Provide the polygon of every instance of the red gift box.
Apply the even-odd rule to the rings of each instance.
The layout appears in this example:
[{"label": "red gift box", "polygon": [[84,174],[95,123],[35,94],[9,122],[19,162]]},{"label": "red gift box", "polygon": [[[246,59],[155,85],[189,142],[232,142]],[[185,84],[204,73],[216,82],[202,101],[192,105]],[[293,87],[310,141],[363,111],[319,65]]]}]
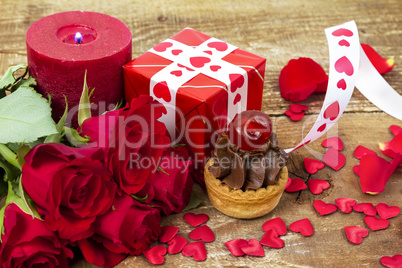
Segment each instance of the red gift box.
[{"label": "red gift box", "polygon": [[166,112],[161,119],[166,125],[174,142],[187,144],[193,154],[196,166],[201,170],[213,147],[217,132],[224,130],[229,122],[240,112],[246,110],[261,110],[265,66],[265,59],[192,29],[187,28],[154,47],[142,55],[123,66],[124,70],[125,97],[127,101],[142,94],[150,95],[165,105]]}]

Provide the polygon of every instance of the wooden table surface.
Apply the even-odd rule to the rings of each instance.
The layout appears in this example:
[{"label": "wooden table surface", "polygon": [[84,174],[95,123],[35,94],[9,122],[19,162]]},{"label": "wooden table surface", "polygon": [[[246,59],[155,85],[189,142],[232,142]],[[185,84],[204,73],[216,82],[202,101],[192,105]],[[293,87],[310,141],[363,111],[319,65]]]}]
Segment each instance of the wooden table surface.
[{"label": "wooden table surface", "polygon": [[[133,33],[133,58],[188,26],[237,46],[267,59],[262,110],[272,116],[274,127],[282,147],[289,148],[301,140],[303,130],[319,113],[324,95],[313,95],[301,103],[309,107],[308,113],[301,122],[292,122],[283,114],[290,104],[281,98],[278,83],[279,72],[291,58],[310,57],[322,65],[328,71],[328,50],[324,32],[325,28],[353,20],[357,23],[361,42],[369,44],[385,57],[395,58],[395,69],[383,77],[402,95],[402,0],[382,0],[355,1],[343,0],[326,1],[314,0],[298,1],[294,0],[254,1],[235,0],[219,1],[213,0],[165,1],[103,0],[38,1],[8,0],[0,3],[0,74],[8,67],[26,60],[25,34],[31,24],[44,16],[63,11],[80,10],[94,11],[108,14],[125,22]],[[285,193],[276,209],[266,216],[253,220],[238,220],[223,215],[212,207],[206,195],[199,187],[195,191],[202,200],[202,205],[192,212],[209,214],[210,219],[207,223],[215,233],[216,240],[206,245],[208,256],[205,261],[199,262],[179,254],[165,256],[165,267],[381,267],[380,257],[402,254],[402,214],[390,220],[390,225],[387,229],[373,232],[359,245],[351,244],[346,238],[343,227],[349,225],[366,226],[361,213],[344,214],[339,212],[323,217],[316,213],[312,205],[314,199],[334,203],[334,199],[342,197],[354,198],[359,202],[385,203],[402,207],[402,168],[397,169],[390,179],[384,192],[377,196],[366,195],[361,192],[358,178],[351,169],[359,162],[353,156],[353,151],[360,144],[381,154],[378,149],[378,142],[388,141],[393,137],[388,128],[392,124],[402,125],[400,121],[382,112],[356,90],[344,114],[328,134],[306,147],[292,153],[289,163],[290,177],[309,178],[303,167],[303,157],[321,158],[325,150],[320,144],[323,139],[337,134],[345,144],[346,165],[338,172],[326,167],[310,178],[328,180],[332,187],[320,195],[314,195],[307,190],[297,193]],[[315,230],[314,236],[304,237],[290,231],[284,236],[285,247],[281,249],[264,248],[266,257],[233,257],[225,247],[224,242],[238,238],[249,239],[253,238],[260,239],[263,234],[261,227],[264,222],[273,217],[281,217],[287,225],[302,218],[309,218]],[[162,219],[162,225],[180,226],[179,234],[187,237],[192,228],[184,222],[182,213]],[[151,266],[144,256],[126,258],[118,267],[146,267]],[[82,262],[76,267],[93,267]]]}]

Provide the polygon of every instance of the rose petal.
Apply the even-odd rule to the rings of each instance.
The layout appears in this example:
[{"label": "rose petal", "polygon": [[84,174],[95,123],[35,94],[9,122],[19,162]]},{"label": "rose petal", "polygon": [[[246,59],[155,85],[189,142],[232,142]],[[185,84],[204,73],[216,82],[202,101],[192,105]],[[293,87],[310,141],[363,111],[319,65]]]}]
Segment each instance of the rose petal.
[{"label": "rose petal", "polygon": [[362,212],[366,215],[369,216],[373,216],[377,214],[377,212],[373,204],[371,203],[358,203],[353,206],[353,210],[357,211],[358,212]]},{"label": "rose petal", "polygon": [[324,190],[330,188],[330,186],[329,182],[324,180],[318,179],[312,179],[308,180],[308,185],[309,189],[312,193],[317,195],[322,193],[323,191]]},{"label": "rose petal", "polygon": [[192,226],[195,227],[204,223],[209,219],[208,215],[202,213],[200,214],[189,213],[191,212],[184,214],[184,220]]},{"label": "rose petal", "polygon": [[174,226],[164,226],[162,227],[161,228],[161,234],[159,237],[159,242],[163,243],[167,243],[168,242],[173,238],[174,238],[179,230],[179,228]]},{"label": "rose petal", "polygon": [[214,241],[215,237],[215,236],[211,229],[206,225],[203,225],[195,229],[190,232],[189,237],[194,240],[201,240],[205,242],[210,242]]},{"label": "rose petal", "polygon": [[389,157],[394,158],[397,153],[402,154],[402,133],[399,133],[390,141],[389,142],[379,143],[379,148],[382,153]]},{"label": "rose petal", "polygon": [[397,134],[402,133],[402,127],[395,125],[391,125],[390,127],[390,131],[392,132],[394,136],[399,135]]},{"label": "rose petal", "polygon": [[380,261],[385,267],[392,268],[401,268],[402,266],[402,255],[397,254],[392,257],[387,256],[383,256],[380,260]]},{"label": "rose petal", "polygon": [[240,248],[245,254],[253,256],[261,256],[261,257],[265,256],[264,250],[263,249],[259,241],[255,239],[251,239],[246,243],[248,244],[242,244],[241,243]]},{"label": "rose petal", "polygon": [[289,177],[286,185],[284,189],[285,191],[292,183],[292,181]]},{"label": "rose petal", "polygon": [[307,218],[305,218],[292,223],[289,227],[290,230],[294,232],[297,232],[303,235],[304,236],[309,236],[313,235],[314,231],[314,229],[309,219]]},{"label": "rose petal", "polygon": [[155,246],[145,251],[143,251],[144,256],[148,259],[149,262],[155,265],[159,265],[163,263],[164,263],[165,259],[164,256],[167,252],[167,251],[166,247],[162,246]]},{"label": "rose petal", "polygon": [[336,137],[331,137],[326,139],[322,142],[322,146],[325,147],[332,147],[334,149],[339,151],[343,149],[344,147],[343,143],[339,137],[335,136]]},{"label": "rose petal", "polygon": [[304,116],[304,112],[299,113],[295,113],[289,110],[285,111],[285,114],[293,121],[300,121]]},{"label": "rose petal", "polygon": [[319,91],[321,92],[326,90],[326,85],[328,81],[328,77],[322,67],[317,63],[313,59],[308,58],[291,59],[289,62],[282,70],[279,77],[279,84],[282,97],[286,100],[289,100],[293,102],[298,102],[306,99],[309,95],[315,91]]},{"label": "rose petal", "polygon": [[262,225],[262,229],[266,232],[269,230],[274,230],[278,236],[283,235],[285,235],[287,231],[287,228],[285,224],[281,218],[280,217],[276,217],[278,218],[271,219],[267,221]]},{"label": "rose petal", "polygon": [[301,113],[309,109],[308,108],[308,107],[304,105],[298,104],[290,104],[289,106],[289,110],[294,113]]},{"label": "rose petal", "polygon": [[368,154],[375,155],[377,154],[373,151],[363,146],[359,145],[355,150],[354,152],[354,156],[358,159],[361,159],[364,155]]},{"label": "rose petal", "polygon": [[394,67],[394,59],[391,58],[389,59],[384,58],[377,53],[371,46],[362,43],[361,45],[363,49],[370,61],[376,69],[380,74],[384,74],[391,71]]},{"label": "rose petal", "polygon": [[351,213],[353,209],[353,207],[356,203],[356,201],[354,199],[350,198],[339,198],[335,199],[335,201],[336,204],[339,209],[340,210],[345,213]]},{"label": "rose petal", "polygon": [[235,239],[225,242],[225,244],[226,246],[233,256],[241,256],[245,255],[245,254],[241,248],[242,245],[247,245],[248,243],[248,241],[244,239]]},{"label": "rose petal", "polygon": [[378,218],[374,216],[365,216],[364,220],[367,225],[371,230],[371,231],[375,231],[387,228],[389,225],[389,221],[386,219]]},{"label": "rose petal", "polygon": [[324,168],[326,166],[321,161],[314,159],[308,158],[304,158],[304,166],[306,170],[308,173],[313,174],[317,173],[317,171]]},{"label": "rose petal", "polygon": [[261,239],[261,244],[266,246],[279,249],[280,248],[284,247],[284,241],[281,239],[279,237],[275,230],[271,229],[267,231]]},{"label": "rose petal", "polygon": [[316,210],[320,215],[324,216],[332,213],[336,211],[337,210],[337,206],[333,204],[329,203],[326,203],[320,200],[315,200],[313,203],[313,205]]},{"label": "rose petal", "polygon": [[397,206],[390,206],[384,203],[380,203],[376,205],[377,214],[378,213],[382,219],[388,219],[397,216],[400,212],[400,208]]},{"label": "rose petal", "polygon": [[344,166],[346,159],[344,155],[342,153],[335,149],[331,148],[329,148],[325,154],[323,158],[323,162],[327,165],[333,169],[337,171]]},{"label": "rose petal", "polygon": [[298,178],[293,178],[292,181],[291,185],[284,191],[289,192],[295,192],[306,189],[307,187],[304,181]]},{"label": "rose petal", "polygon": [[348,240],[353,243],[356,244],[360,244],[363,240],[364,237],[368,236],[368,230],[362,227],[358,226],[345,226],[344,229]]}]

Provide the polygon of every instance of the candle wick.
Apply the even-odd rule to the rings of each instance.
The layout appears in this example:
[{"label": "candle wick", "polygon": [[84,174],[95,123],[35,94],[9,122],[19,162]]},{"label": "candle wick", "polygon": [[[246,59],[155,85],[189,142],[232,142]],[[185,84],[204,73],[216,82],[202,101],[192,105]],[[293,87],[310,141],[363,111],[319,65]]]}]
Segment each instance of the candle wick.
[{"label": "candle wick", "polygon": [[74,37],[74,39],[76,43],[77,44],[81,44],[81,43],[83,39],[83,37],[81,33],[79,32],[77,32]]}]

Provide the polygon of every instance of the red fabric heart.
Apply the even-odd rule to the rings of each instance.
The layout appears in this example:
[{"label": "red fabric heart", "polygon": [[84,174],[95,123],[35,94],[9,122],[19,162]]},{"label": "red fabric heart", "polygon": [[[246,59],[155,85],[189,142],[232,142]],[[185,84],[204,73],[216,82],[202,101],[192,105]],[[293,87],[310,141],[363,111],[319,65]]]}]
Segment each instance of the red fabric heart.
[{"label": "red fabric heart", "polygon": [[326,123],[322,124],[317,130],[319,132],[323,132],[324,131],[326,127]]},{"label": "red fabric heart", "polygon": [[335,62],[335,70],[339,73],[344,73],[349,76],[353,75],[354,71],[353,66],[350,61],[346,56],[344,56],[340,58]]},{"label": "red fabric heart", "polygon": [[345,213],[351,213],[353,209],[353,207],[356,203],[356,201],[354,199],[350,198],[339,198],[334,200],[337,206],[339,209],[340,210]]},{"label": "red fabric heart", "polygon": [[285,190],[291,185],[292,181],[289,177],[286,185],[284,189]]},{"label": "red fabric heart", "polygon": [[159,242],[164,243],[165,243],[169,242],[172,238],[176,236],[176,235],[179,230],[179,228],[174,226],[163,226],[161,229],[161,234],[159,237]]},{"label": "red fabric heart", "polygon": [[292,223],[289,227],[290,230],[301,234],[304,236],[309,236],[313,235],[314,231],[314,229],[309,219],[307,218],[305,218]]},{"label": "red fabric heart", "polygon": [[388,204],[382,203],[380,203],[376,205],[376,210],[380,217],[384,219],[388,219],[396,216],[399,215],[400,211],[400,208],[397,206],[389,206]]},{"label": "red fabric heart", "polygon": [[267,231],[261,239],[261,244],[266,246],[279,249],[280,248],[284,247],[284,241],[281,239],[279,237],[275,230],[271,229]]},{"label": "red fabric heart", "polygon": [[203,225],[195,229],[190,232],[189,237],[194,240],[201,240],[205,242],[212,242],[215,238],[215,236],[211,229],[206,225]]},{"label": "red fabric heart", "polygon": [[361,43],[361,46],[372,64],[380,74],[384,74],[391,71],[394,67],[394,59],[390,58],[391,59],[384,58],[380,55],[370,46],[366,44]]},{"label": "red fabric heart", "polygon": [[345,226],[344,229],[348,240],[353,243],[356,244],[360,244],[363,240],[364,237],[368,236],[368,230],[362,227],[358,226]]},{"label": "red fabric heart", "polygon": [[303,190],[307,188],[307,187],[304,181],[299,178],[293,178],[291,184],[286,190],[286,192],[295,192]]},{"label": "red fabric heart", "polygon": [[239,94],[238,93],[235,97],[234,101],[233,102],[234,106],[235,105],[241,100],[241,95]]},{"label": "red fabric heart", "polygon": [[389,127],[391,132],[392,132],[394,136],[399,135],[397,134],[402,133],[402,127],[396,125],[392,125]]},{"label": "red fabric heart", "polygon": [[221,66],[215,65],[211,65],[210,67],[211,71],[215,72],[219,70],[220,68],[221,70]]},{"label": "red fabric heart", "polygon": [[169,42],[163,42],[159,44],[154,47],[154,50],[158,52],[162,52],[166,51],[166,49],[173,46],[173,44]]},{"label": "red fabric heart", "polygon": [[237,89],[242,87],[245,81],[243,75],[239,74],[229,74],[229,77],[231,85],[230,89],[233,94]]},{"label": "red fabric heart", "polygon": [[169,89],[166,81],[161,81],[163,82],[159,82],[153,87],[154,94],[157,98],[161,98],[167,102],[170,102],[171,100],[171,96],[170,91]]},{"label": "red fabric heart", "polygon": [[171,51],[173,55],[177,56],[178,55],[183,52],[183,51],[179,49],[176,49]]},{"label": "red fabric heart", "polygon": [[344,46],[349,47],[350,45],[350,43],[344,39],[343,39],[339,41],[338,44],[340,46]]},{"label": "red fabric heart", "polygon": [[353,210],[358,212],[362,212],[366,215],[369,216],[373,216],[377,214],[377,212],[373,204],[371,203],[358,203],[353,206]]},{"label": "red fabric heart", "polygon": [[193,213],[189,212],[184,215],[184,220],[192,226],[195,227],[204,223],[208,221],[209,219],[208,215],[202,213],[200,214],[195,214]]},{"label": "red fabric heart", "polygon": [[289,110],[293,112],[294,113],[301,113],[309,109],[308,108],[308,107],[304,105],[298,104],[290,104],[289,106]]},{"label": "red fabric heart", "polygon": [[402,133],[400,133],[395,136],[394,136],[392,140],[388,142],[379,143],[379,148],[382,153],[389,157],[394,158],[397,153],[402,154]]},{"label": "red fabric heart", "polygon": [[305,113],[303,112],[299,113],[295,113],[289,110],[288,110],[284,112],[286,113],[285,114],[293,121],[299,121],[303,118]]},{"label": "red fabric heart", "polygon": [[194,259],[198,261],[202,261],[206,259],[207,255],[207,253],[205,245],[202,241],[197,241],[188,244],[183,248],[182,253],[184,256],[193,257]]},{"label": "red fabric heart", "polygon": [[269,230],[274,230],[275,232],[278,236],[283,235],[285,235],[287,231],[287,228],[285,224],[281,218],[280,217],[276,217],[278,218],[271,219],[267,221],[262,225],[262,229],[266,232]]},{"label": "red fabric heart", "polygon": [[222,52],[227,50],[228,48],[228,47],[227,43],[223,42],[212,42],[207,45],[207,46],[211,48],[215,48],[218,51]]},{"label": "red fabric heart", "polygon": [[364,155],[368,154],[375,155],[377,154],[373,151],[363,146],[359,145],[355,150],[354,152],[354,156],[358,159],[361,159]]},{"label": "red fabric heart", "polygon": [[397,254],[392,257],[387,256],[383,256],[380,260],[380,261],[385,267],[390,268],[401,268],[402,266],[402,255]]},{"label": "red fabric heart", "polygon": [[306,170],[309,174],[313,174],[317,173],[317,171],[324,168],[326,166],[321,161],[314,159],[308,158],[304,158],[304,166]]},{"label": "red fabric heart", "polygon": [[309,179],[308,182],[308,187],[309,189],[312,193],[317,195],[322,193],[323,191],[324,190],[330,188],[330,186],[329,182],[324,180],[318,179]]},{"label": "red fabric heart", "polygon": [[337,210],[337,206],[333,204],[329,203],[326,203],[320,200],[315,200],[313,203],[313,205],[316,210],[320,215],[324,216],[332,213],[336,211]]},{"label": "red fabric heart", "polygon": [[155,265],[159,265],[164,263],[165,259],[164,256],[167,252],[167,251],[166,247],[162,246],[154,246],[147,250],[142,252],[149,262]]},{"label": "red fabric heart", "polygon": [[346,83],[347,82],[343,79],[339,80],[337,83],[337,87],[340,89],[345,90],[347,86]]},{"label": "red fabric heart", "polygon": [[211,59],[206,57],[200,56],[196,57],[191,57],[190,60],[191,65],[197,68],[202,68],[205,64],[210,62],[211,60]]},{"label": "red fabric heart", "polygon": [[189,241],[185,238],[179,235],[176,235],[173,239],[168,242],[168,246],[167,250],[169,254],[176,254],[182,251],[185,246],[188,242]]},{"label": "red fabric heart", "polygon": [[344,28],[341,28],[336,30],[331,34],[334,36],[344,36],[349,37],[353,36],[353,32],[349,30]]},{"label": "red fabric heart", "polygon": [[334,149],[341,151],[344,147],[343,143],[339,137],[335,136],[334,137],[326,138],[328,139],[323,140],[322,145],[324,147],[332,147]]},{"label": "red fabric heart", "polygon": [[365,216],[364,220],[368,227],[373,231],[384,229],[388,227],[389,225],[389,221],[386,219],[378,218],[374,216]]},{"label": "red fabric heart", "polygon": [[245,255],[241,248],[242,245],[247,245],[248,243],[248,241],[244,239],[236,239],[225,242],[225,244],[226,246],[233,256],[241,256]]},{"label": "red fabric heart", "polygon": [[340,107],[338,101],[335,101],[326,108],[323,115],[324,118],[327,119],[329,118],[331,121],[335,120],[338,116],[340,111]]},{"label": "red fabric heart", "polygon": [[246,243],[248,244],[240,244],[240,248],[245,254],[253,256],[265,256],[265,255],[264,251],[259,241],[255,239],[251,239]]},{"label": "red fabric heart", "polygon": [[342,153],[335,149],[331,148],[329,148],[325,154],[323,158],[323,162],[328,166],[337,171],[345,165],[346,158],[345,157]]},{"label": "red fabric heart", "polygon": [[180,70],[176,70],[172,71],[169,73],[178,77],[180,77],[182,75],[182,71]]},{"label": "red fabric heart", "polygon": [[279,83],[281,95],[285,100],[289,100],[293,102],[298,102],[307,99],[307,97],[315,91],[325,91],[328,80],[328,76],[320,65],[310,58],[291,59],[288,64],[282,69],[279,78]]}]

